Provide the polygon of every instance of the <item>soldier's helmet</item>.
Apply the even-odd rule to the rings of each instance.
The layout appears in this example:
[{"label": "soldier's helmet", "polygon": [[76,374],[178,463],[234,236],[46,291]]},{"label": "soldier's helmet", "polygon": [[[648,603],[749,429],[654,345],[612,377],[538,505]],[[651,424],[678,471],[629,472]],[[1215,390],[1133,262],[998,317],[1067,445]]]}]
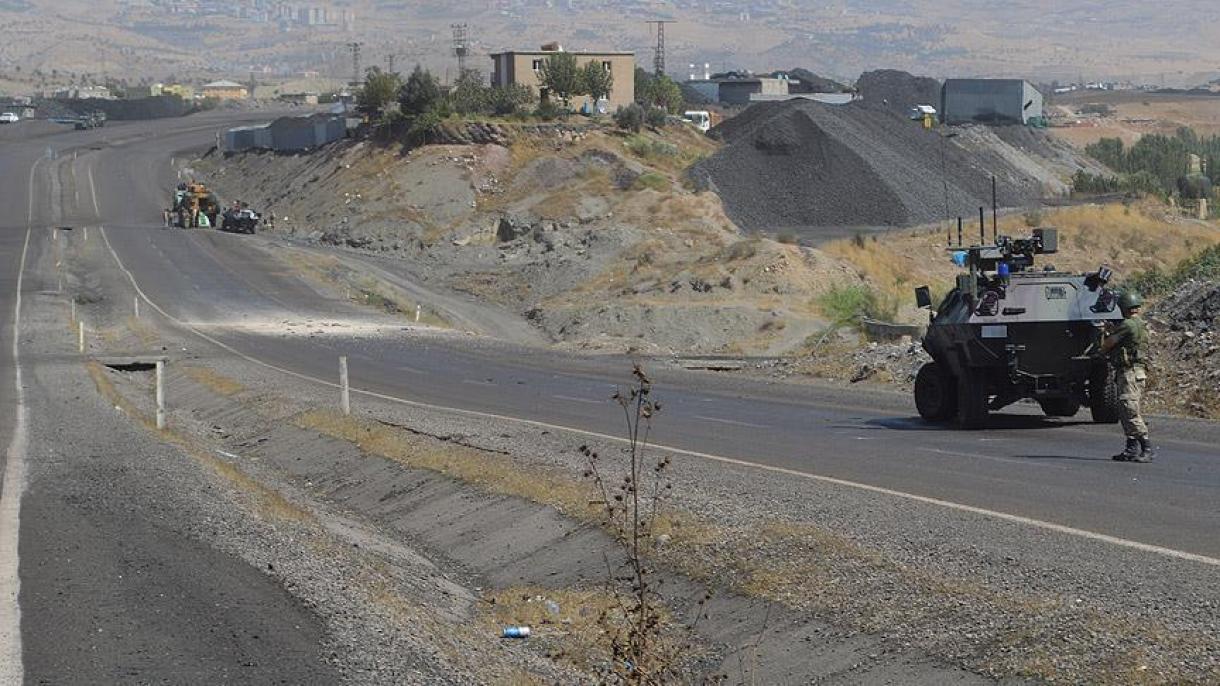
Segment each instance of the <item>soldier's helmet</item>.
[{"label": "soldier's helmet", "polygon": [[1143,298],[1137,292],[1131,291],[1124,291],[1121,295],[1118,302],[1120,310],[1125,311],[1143,306]]}]

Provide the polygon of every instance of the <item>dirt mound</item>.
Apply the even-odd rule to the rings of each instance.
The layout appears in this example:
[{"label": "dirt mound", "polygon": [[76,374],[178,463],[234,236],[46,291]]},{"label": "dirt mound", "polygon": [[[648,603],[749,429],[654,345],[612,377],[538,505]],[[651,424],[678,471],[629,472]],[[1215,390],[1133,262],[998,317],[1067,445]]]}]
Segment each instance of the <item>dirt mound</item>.
[{"label": "dirt mound", "polygon": [[911,225],[942,219],[948,214],[972,217],[980,206],[990,206],[990,176],[999,178],[999,201],[1003,207],[1019,207],[1037,202],[1044,192],[1044,179],[1017,167],[991,146],[965,146],[888,112],[859,105],[833,106],[804,100],[755,106],[715,130],[728,145],[696,167],[695,174],[721,195],[731,218],[744,228],[762,230],[794,229],[822,239],[834,234],[827,231],[802,231],[816,227],[870,227]]},{"label": "dirt mound", "polygon": [[903,71],[893,70],[877,70],[863,73],[857,81],[857,89],[861,94],[863,103],[866,107],[891,111],[903,116],[915,105],[931,105],[939,108],[941,83],[935,79],[928,77],[919,77]]}]

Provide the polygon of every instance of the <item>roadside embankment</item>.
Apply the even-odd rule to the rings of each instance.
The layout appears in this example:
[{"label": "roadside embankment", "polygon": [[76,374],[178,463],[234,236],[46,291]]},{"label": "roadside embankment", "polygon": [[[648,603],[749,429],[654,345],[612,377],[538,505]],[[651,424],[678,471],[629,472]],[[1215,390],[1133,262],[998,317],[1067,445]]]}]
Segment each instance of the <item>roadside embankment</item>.
[{"label": "roadside embankment", "polygon": [[[908,683],[972,682],[1000,678],[1069,682],[1209,683],[1220,674],[1211,645],[1216,607],[1214,568],[1115,544],[786,472],[674,453],[666,532],[648,558],[662,570],[673,616],[683,619],[704,587],[715,591],[700,623],[693,676],[725,673],[766,682],[828,677],[852,684],[901,679]],[[412,559],[416,566],[372,578],[395,580],[378,605],[349,607],[340,624],[351,629],[376,607],[408,608],[403,614],[376,614],[385,633],[376,645],[399,645],[429,665],[464,669],[472,680],[521,673],[559,679],[597,664],[566,653],[577,644],[581,655],[598,654],[579,632],[582,609],[596,614],[607,578],[601,552],[616,549],[588,513],[588,464],[577,448],[584,443],[608,458],[610,479],[622,478],[621,443],[609,436],[578,435],[552,427],[355,393],[353,418],[335,413],[335,390],[220,351],[168,322],[149,319],[175,370],[201,366],[208,371],[172,372],[170,424],[246,475],[325,522],[337,521],[360,552],[381,560]],[[495,638],[498,619],[535,616],[546,600],[563,603],[536,640],[507,645]],[[139,414],[150,409],[147,383],[110,373]],[[341,577],[345,602],[364,602],[368,579]],[[523,600],[519,613],[498,606],[515,595]],[[869,428],[847,421],[834,428],[866,434]],[[131,339],[112,321],[116,342],[126,346]],[[329,626],[340,620],[322,605],[318,610]],[[417,569],[435,569],[419,583]],[[307,584],[291,588],[310,598]],[[372,538],[351,539],[353,529]]]}]

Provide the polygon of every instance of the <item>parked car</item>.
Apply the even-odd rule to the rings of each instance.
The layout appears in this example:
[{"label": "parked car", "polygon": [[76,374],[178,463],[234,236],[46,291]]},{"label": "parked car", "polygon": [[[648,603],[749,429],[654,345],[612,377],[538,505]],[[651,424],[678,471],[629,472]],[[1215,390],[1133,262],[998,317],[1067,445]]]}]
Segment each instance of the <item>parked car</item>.
[{"label": "parked car", "polygon": [[16,123],[20,121],[20,117],[16,113],[12,112],[4,112],[0,114],[0,123]]}]

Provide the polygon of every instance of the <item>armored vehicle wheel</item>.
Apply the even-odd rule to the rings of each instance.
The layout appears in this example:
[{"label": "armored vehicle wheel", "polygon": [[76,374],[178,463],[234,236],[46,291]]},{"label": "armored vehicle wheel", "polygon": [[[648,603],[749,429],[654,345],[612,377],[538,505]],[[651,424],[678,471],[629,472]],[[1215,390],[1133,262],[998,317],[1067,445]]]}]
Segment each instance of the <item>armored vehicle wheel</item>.
[{"label": "armored vehicle wheel", "polygon": [[956,389],[952,377],[935,362],[930,362],[923,365],[918,371],[914,385],[915,404],[920,415],[924,420],[935,422],[945,421],[953,417],[956,411]]},{"label": "armored vehicle wheel", "polygon": [[1055,398],[1040,401],[1040,405],[1045,415],[1049,417],[1073,417],[1079,412],[1081,403],[1077,398]]},{"label": "armored vehicle wheel", "polygon": [[1118,396],[1118,386],[1114,368],[1106,362],[1096,366],[1090,375],[1089,382],[1089,402],[1093,422],[1110,424],[1117,423],[1121,416],[1121,406]]},{"label": "armored vehicle wheel", "polygon": [[966,429],[974,429],[983,428],[986,424],[988,416],[988,396],[985,377],[979,372],[965,369],[962,374],[957,380],[957,402],[956,423],[959,428]]}]

